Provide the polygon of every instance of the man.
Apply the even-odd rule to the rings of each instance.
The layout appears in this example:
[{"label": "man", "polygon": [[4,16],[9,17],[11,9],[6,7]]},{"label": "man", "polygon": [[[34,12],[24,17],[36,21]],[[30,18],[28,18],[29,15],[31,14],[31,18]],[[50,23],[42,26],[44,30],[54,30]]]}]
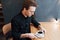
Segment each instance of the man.
[{"label": "man", "polygon": [[11,21],[12,28],[12,32],[13,40],[31,40],[32,38],[36,38],[33,33],[30,32],[30,23],[35,24],[33,25],[37,28],[43,29],[39,26],[41,25],[35,20],[33,16],[37,6],[36,2],[32,0],[28,0],[24,2],[22,9],[18,15],[14,17]]}]

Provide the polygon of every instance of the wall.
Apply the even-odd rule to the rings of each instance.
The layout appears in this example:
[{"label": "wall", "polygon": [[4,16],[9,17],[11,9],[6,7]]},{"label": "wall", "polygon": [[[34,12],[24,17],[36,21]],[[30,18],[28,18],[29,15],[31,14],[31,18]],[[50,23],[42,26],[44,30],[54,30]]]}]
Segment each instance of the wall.
[{"label": "wall", "polygon": [[[50,18],[59,18],[60,16],[59,17],[60,12],[59,11],[60,9],[58,8],[60,8],[58,4],[59,0],[36,0],[39,6],[38,5],[35,15],[36,13],[36,17],[37,21],[44,21],[45,22],[50,20]],[[7,23],[11,21],[12,17],[13,17],[18,14],[22,6],[22,2],[23,4],[24,0],[2,0],[3,6],[4,6],[3,9],[3,13],[5,17],[5,23]],[[58,11],[58,9],[59,9],[59,10]]]}]

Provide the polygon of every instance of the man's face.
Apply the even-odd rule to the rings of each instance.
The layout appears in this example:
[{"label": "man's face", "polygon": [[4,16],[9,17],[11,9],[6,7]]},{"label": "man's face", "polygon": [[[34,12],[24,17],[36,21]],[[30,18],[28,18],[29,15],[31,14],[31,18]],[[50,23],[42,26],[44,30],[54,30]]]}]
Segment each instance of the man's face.
[{"label": "man's face", "polygon": [[30,6],[28,10],[27,9],[25,14],[29,17],[32,17],[30,16],[34,15],[34,13],[36,9],[36,7],[32,6]]}]

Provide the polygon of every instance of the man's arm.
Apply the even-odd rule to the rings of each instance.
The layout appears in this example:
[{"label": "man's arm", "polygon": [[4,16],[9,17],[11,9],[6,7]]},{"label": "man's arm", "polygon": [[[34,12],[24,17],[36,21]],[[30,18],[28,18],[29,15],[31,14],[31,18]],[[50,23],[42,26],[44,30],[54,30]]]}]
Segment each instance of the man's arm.
[{"label": "man's arm", "polygon": [[20,38],[20,37],[22,33],[20,32],[19,31],[19,26],[16,20],[12,20],[11,23],[12,28],[11,26],[12,30],[12,36],[14,36],[16,38]]},{"label": "man's arm", "polygon": [[32,17],[31,22],[33,23],[34,27],[38,28],[37,29],[42,31],[43,29],[44,34],[46,32],[45,28],[42,27],[40,23],[37,22],[33,16]]},{"label": "man's arm", "polygon": [[37,29],[40,25],[40,23],[38,23],[34,17],[33,15],[31,18],[31,22]]},{"label": "man's arm", "polygon": [[38,23],[34,17],[33,15],[31,21],[34,25],[34,27],[35,27],[39,30],[44,30],[42,31],[46,32],[45,28],[42,27],[40,23]]},{"label": "man's arm", "polygon": [[20,27],[17,21],[13,20],[11,21],[12,29],[12,36],[16,38],[35,38],[34,34],[32,33],[26,33],[24,34],[19,31],[20,30],[19,27]]}]

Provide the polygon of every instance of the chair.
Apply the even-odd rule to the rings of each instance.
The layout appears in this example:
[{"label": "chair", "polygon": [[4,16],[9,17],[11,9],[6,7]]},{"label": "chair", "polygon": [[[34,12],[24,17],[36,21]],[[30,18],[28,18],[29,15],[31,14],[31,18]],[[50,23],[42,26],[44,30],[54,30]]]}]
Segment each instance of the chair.
[{"label": "chair", "polygon": [[[10,33],[9,33],[11,30],[11,23],[7,23],[9,24],[4,25],[2,29],[4,35],[7,36],[8,32],[10,37]],[[11,36],[10,38],[8,37],[9,38],[6,37],[7,40],[13,40],[13,38]]]}]

